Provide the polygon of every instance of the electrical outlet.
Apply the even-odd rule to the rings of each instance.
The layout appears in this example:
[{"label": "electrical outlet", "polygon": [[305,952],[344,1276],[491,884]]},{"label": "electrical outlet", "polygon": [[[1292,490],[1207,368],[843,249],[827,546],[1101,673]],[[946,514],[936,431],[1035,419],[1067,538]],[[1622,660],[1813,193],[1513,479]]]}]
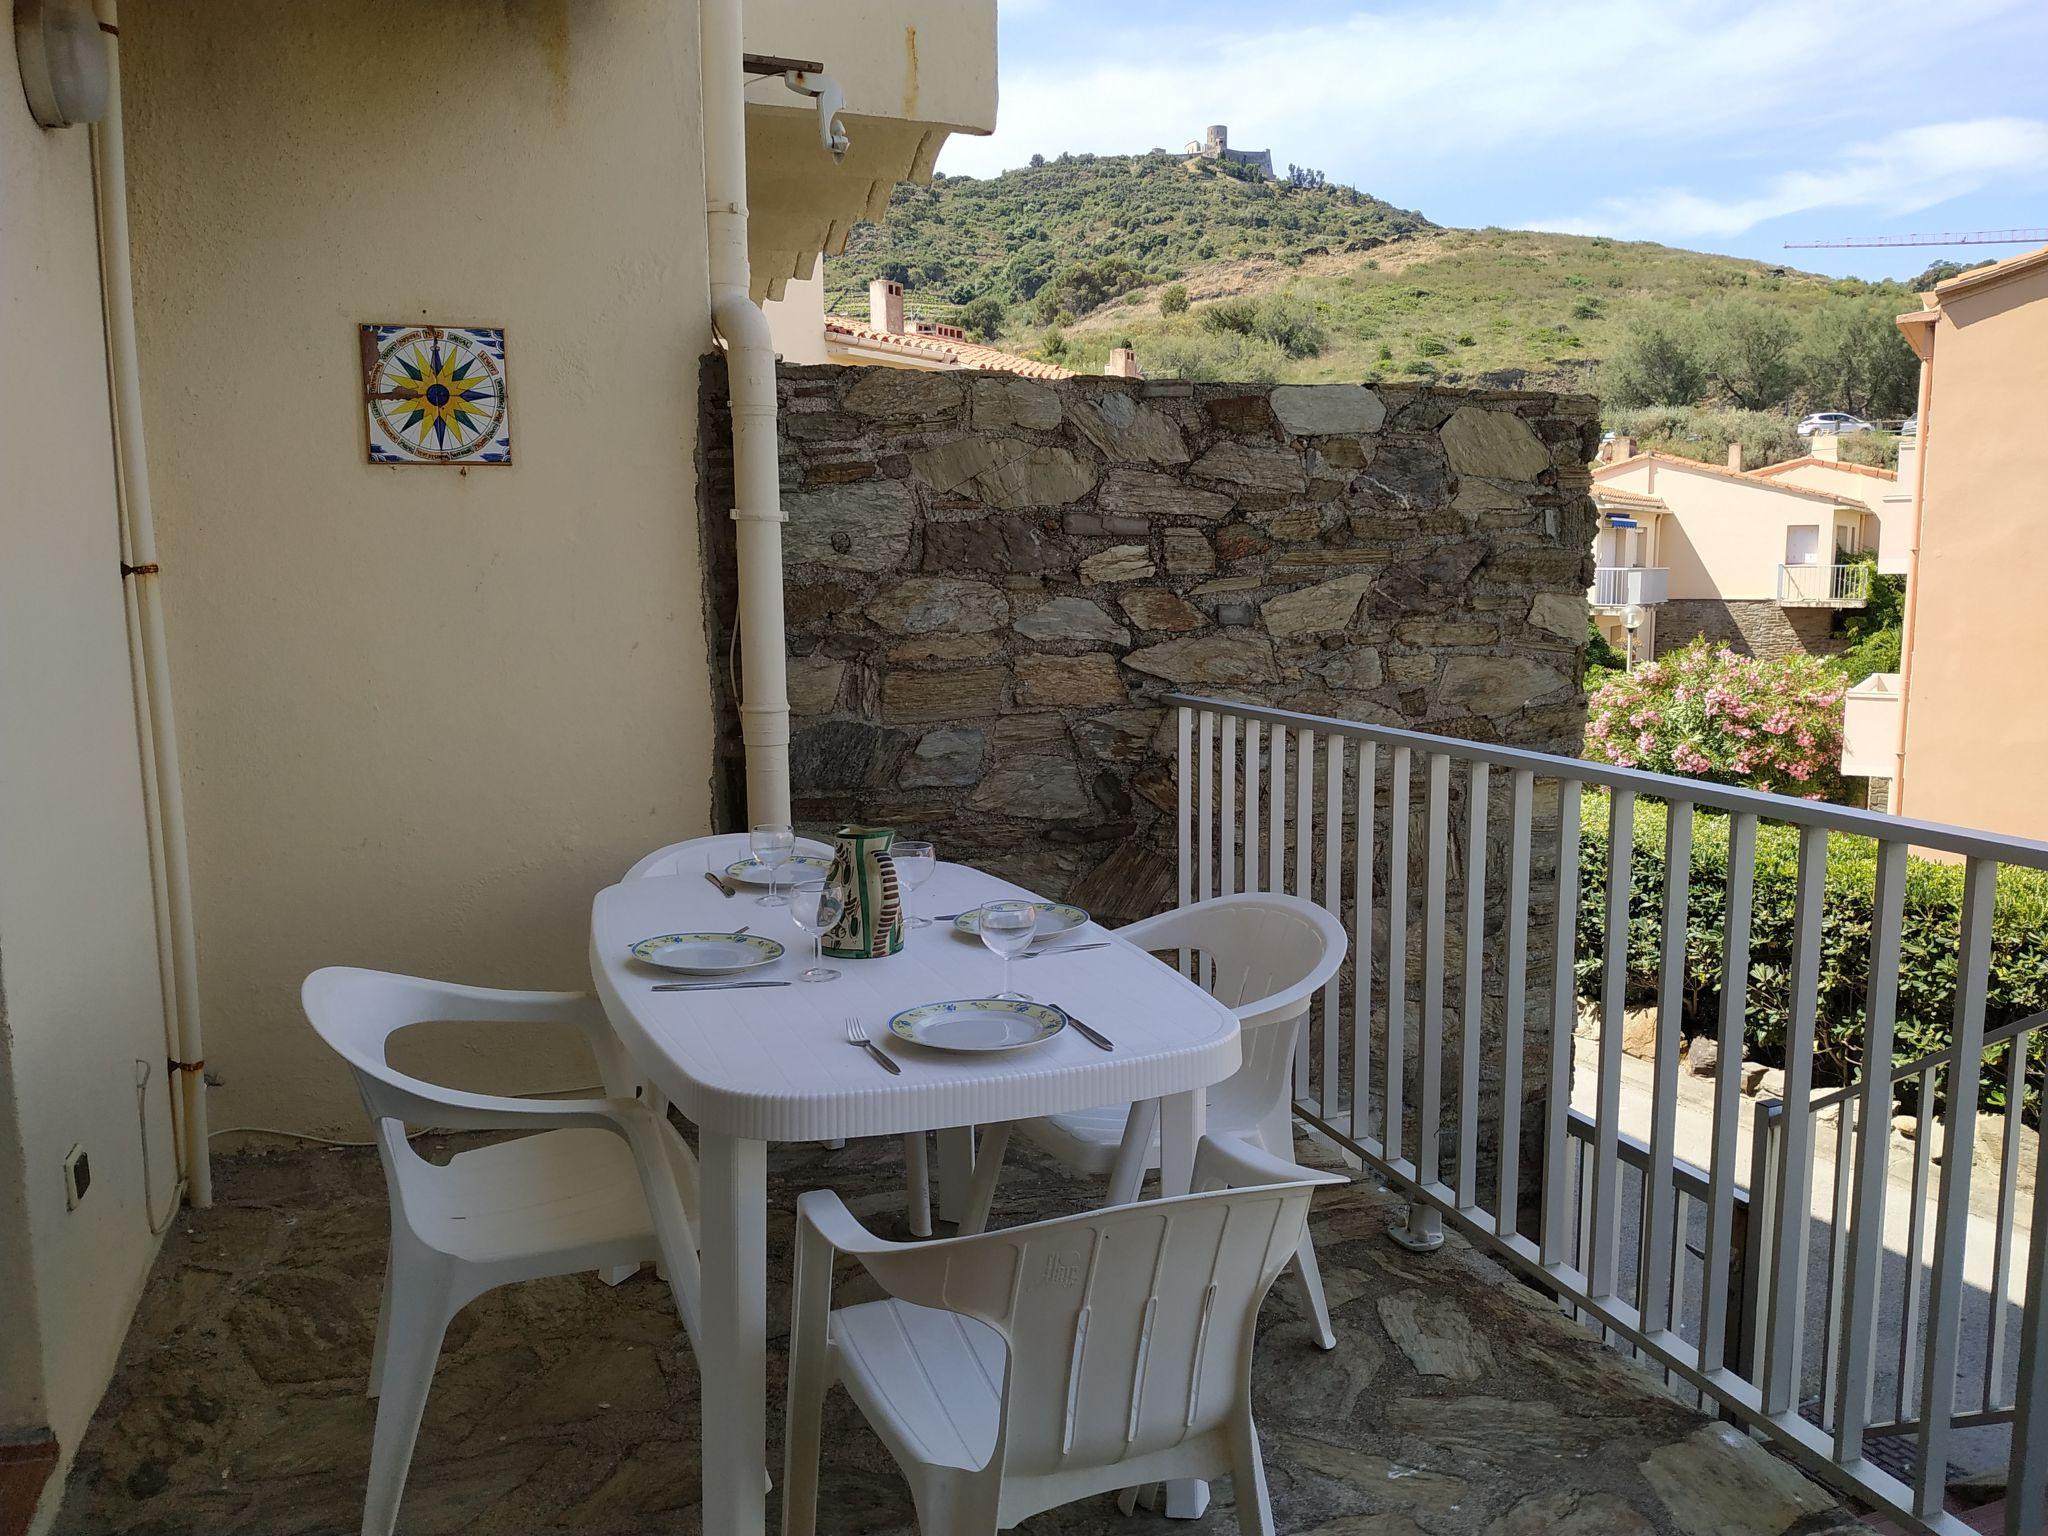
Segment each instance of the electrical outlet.
[{"label": "electrical outlet", "polygon": [[67,1210],[75,1210],[83,1199],[91,1183],[91,1172],[88,1157],[82,1145],[75,1145],[64,1158],[63,1167],[67,1206]]}]

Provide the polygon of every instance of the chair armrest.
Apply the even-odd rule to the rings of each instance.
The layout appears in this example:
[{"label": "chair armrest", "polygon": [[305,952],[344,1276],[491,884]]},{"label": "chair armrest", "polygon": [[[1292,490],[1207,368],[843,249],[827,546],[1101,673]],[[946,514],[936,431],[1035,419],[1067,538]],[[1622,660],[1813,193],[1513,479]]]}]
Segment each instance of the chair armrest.
[{"label": "chair armrest", "polygon": [[1205,1136],[1197,1151],[1192,1186],[1197,1191],[1219,1188],[1241,1188],[1287,1184],[1331,1185],[1349,1183],[1349,1178],[1336,1173],[1306,1168],[1284,1158],[1275,1156],[1234,1136]]},{"label": "chair armrest", "polygon": [[925,1244],[905,1245],[875,1236],[856,1219],[835,1191],[821,1189],[807,1192],[799,1197],[796,1208],[800,1239],[808,1231],[826,1243],[834,1251],[858,1256],[885,1252],[904,1247],[924,1248]]}]

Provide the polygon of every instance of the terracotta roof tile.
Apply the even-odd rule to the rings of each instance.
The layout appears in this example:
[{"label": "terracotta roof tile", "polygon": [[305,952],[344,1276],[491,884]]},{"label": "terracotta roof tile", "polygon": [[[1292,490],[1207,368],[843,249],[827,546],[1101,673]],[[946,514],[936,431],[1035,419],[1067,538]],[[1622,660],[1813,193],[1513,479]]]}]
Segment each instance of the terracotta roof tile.
[{"label": "terracotta roof tile", "polygon": [[1028,377],[1059,379],[1077,376],[1074,370],[1012,354],[980,344],[931,335],[889,332],[864,323],[829,314],[824,321],[827,335],[843,337],[857,345],[897,351],[946,366],[973,371],[1004,371]]},{"label": "terracotta roof tile", "polygon": [[1626,459],[1596,466],[1592,474],[1597,485],[1605,477],[1632,466],[1648,463],[1660,464],[1686,471],[1711,475],[1787,495],[1797,496],[1830,504],[1869,510],[1866,504],[1855,499],[1796,485],[1781,484],[1767,478],[1760,481],[1755,474],[1657,451],[1645,451]]},{"label": "terracotta roof tile", "polygon": [[1804,467],[1817,467],[1840,470],[1893,482],[1897,480],[1896,471],[1856,463],[1828,460],[1809,455],[1756,468],[1744,472],[1753,478],[1772,478],[1783,472]]},{"label": "terracotta roof tile", "polygon": [[1662,499],[1614,487],[1595,485],[1592,489],[1592,496],[1597,506],[1619,509],[1664,512],[1669,510],[1668,506]]}]

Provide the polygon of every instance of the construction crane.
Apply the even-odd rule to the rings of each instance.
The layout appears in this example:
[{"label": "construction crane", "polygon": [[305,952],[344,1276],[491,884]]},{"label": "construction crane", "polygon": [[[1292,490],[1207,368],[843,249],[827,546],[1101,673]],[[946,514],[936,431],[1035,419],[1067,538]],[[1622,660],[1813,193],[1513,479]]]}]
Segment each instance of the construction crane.
[{"label": "construction crane", "polygon": [[2024,244],[2028,245],[2048,243],[2048,228],[1959,232],[1923,233],[1816,241],[1786,242],[1783,249],[1805,249],[1859,247],[1896,247]]}]

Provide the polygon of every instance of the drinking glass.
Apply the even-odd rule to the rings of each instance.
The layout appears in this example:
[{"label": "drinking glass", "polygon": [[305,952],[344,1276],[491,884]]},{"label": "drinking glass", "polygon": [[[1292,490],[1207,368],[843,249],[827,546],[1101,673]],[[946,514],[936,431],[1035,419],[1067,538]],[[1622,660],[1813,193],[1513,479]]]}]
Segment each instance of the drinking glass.
[{"label": "drinking glass", "polygon": [[780,868],[787,863],[793,854],[795,841],[793,829],[789,824],[764,823],[753,826],[750,835],[750,852],[756,861],[771,871],[771,882],[768,894],[756,898],[756,905],[774,907],[786,905],[788,899],[778,893]]},{"label": "drinking glass", "polygon": [[895,841],[890,850],[890,857],[906,888],[905,905],[907,925],[914,928],[930,927],[932,920],[926,917],[910,915],[910,895],[923,886],[935,872],[936,858],[934,845],[929,841]]},{"label": "drinking glass", "polygon": [[1015,990],[1011,986],[1011,961],[1028,948],[1033,938],[1038,918],[1038,908],[1034,902],[1006,900],[987,904],[980,910],[979,933],[985,947],[1003,958],[1003,990],[997,994],[998,998],[1029,1001],[1028,995]]},{"label": "drinking glass", "polygon": [[799,979],[805,982],[823,982],[836,979],[841,972],[822,964],[822,934],[835,925],[844,911],[844,892],[821,877],[794,881],[787,901],[795,926],[814,937],[814,964],[801,973]]}]

